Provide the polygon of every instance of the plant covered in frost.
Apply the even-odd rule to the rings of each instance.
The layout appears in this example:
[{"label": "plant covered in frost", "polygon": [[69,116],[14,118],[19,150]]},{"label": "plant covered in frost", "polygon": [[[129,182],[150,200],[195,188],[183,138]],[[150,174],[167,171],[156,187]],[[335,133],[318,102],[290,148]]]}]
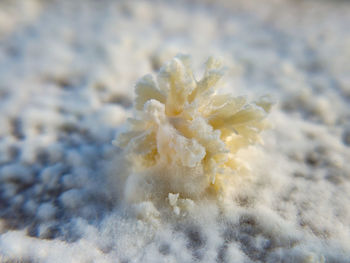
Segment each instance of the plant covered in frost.
[{"label": "plant covered in frost", "polygon": [[259,133],[264,129],[265,125],[264,119],[271,106],[270,102],[264,97],[256,102],[248,103],[244,97],[234,97],[229,94],[218,94],[217,88],[224,71],[220,61],[211,57],[207,60],[204,76],[198,82],[194,77],[188,56],[178,55],[161,68],[155,80],[151,75],[147,75],[140,79],[136,85],[135,113],[133,118],[129,119],[127,130],[119,135],[114,144],[124,149],[128,158],[132,163],[134,177],[129,184],[144,184],[148,186],[143,189],[149,189],[148,198],[156,194],[166,196],[171,192],[179,193],[184,197],[195,198],[205,193],[216,193],[221,192],[230,177],[237,176],[241,166],[237,153],[242,148],[260,141]]}]

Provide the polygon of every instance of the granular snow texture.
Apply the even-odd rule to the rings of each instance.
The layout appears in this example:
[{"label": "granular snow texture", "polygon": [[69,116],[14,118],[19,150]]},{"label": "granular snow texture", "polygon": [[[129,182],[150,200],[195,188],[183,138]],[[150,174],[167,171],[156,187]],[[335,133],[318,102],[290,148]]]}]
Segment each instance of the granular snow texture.
[{"label": "granular snow texture", "polygon": [[[350,14],[350,1],[291,0],[231,1],[82,1],[2,0],[0,6],[0,262],[292,262],[350,262]],[[203,200],[197,203],[189,215],[181,217],[172,214],[156,215],[151,204],[145,203],[143,208],[150,217],[141,220],[119,201],[124,187],[118,179],[124,165],[118,159],[122,152],[110,143],[121,130],[126,118],[132,114],[133,88],[138,78],[150,72],[155,73],[161,65],[179,52],[191,54],[196,72],[200,75],[204,61],[211,55],[222,57],[227,67],[225,92],[255,98],[268,92],[277,102],[269,118],[273,128],[263,134],[265,145],[247,149],[252,174],[255,179],[232,190],[232,199],[226,200],[224,209],[212,200]]]}]

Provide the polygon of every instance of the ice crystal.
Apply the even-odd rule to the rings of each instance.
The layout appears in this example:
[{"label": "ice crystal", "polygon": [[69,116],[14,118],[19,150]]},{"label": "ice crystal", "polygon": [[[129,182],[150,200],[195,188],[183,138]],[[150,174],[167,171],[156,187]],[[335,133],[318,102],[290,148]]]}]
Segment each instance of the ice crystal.
[{"label": "ice crystal", "polygon": [[134,117],[129,119],[127,130],[119,135],[114,143],[125,150],[126,154],[131,161],[135,173],[149,179],[140,180],[146,184],[152,185],[152,191],[166,196],[170,193],[179,193],[183,197],[195,198],[205,193],[216,193],[221,192],[227,182],[226,178],[238,175],[242,162],[236,157],[239,150],[249,145],[261,141],[259,134],[266,126],[264,119],[272,106],[265,96],[254,102],[248,104],[245,97],[234,97],[229,94],[218,94],[217,90],[219,82],[223,75],[224,69],[220,60],[212,58],[207,59],[204,75],[199,81],[195,79],[191,68],[189,55],[178,55],[158,71],[156,81],[151,75],[147,75],[140,79],[136,85],[135,112]]}]

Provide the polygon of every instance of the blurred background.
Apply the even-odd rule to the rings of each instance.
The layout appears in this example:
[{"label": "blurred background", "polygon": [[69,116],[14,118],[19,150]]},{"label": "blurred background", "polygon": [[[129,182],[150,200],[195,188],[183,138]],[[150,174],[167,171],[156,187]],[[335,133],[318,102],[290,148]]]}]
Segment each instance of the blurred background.
[{"label": "blurred background", "polygon": [[[76,218],[94,224],[115,207],[111,196],[103,187],[103,174],[107,173],[105,166],[119,152],[111,144],[126,118],[132,114],[132,105],[135,81],[143,75],[157,72],[161,65],[178,53],[190,54],[199,79],[206,58],[211,55],[223,58],[227,69],[225,90],[235,94],[258,97],[269,92],[277,102],[275,111],[279,117],[314,124],[331,134],[344,147],[350,146],[350,2],[326,0],[258,0],[178,1],[46,0],[0,0],[0,234],[12,230],[23,230],[26,236],[43,239],[58,239],[73,242],[83,235],[76,226]],[[314,167],[322,161],[322,151],[299,150],[296,145],[281,152]],[[282,137],[288,126],[277,128]],[[0,252],[4,253],[5,238],[0,243]],[[342,166],[338,173],[349,172]],[[291,130],[298,125],[291,122]]]}]

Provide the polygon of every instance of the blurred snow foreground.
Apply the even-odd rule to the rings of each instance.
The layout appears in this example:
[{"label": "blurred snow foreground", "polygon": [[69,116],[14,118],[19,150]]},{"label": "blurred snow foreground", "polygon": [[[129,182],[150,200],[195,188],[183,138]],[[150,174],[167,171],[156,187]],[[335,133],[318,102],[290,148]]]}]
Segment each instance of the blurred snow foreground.
[{"label": "blurred snow foreground", "polygon": [[[207,1],[67,1],[14,0],[0,1],[0,262],[350,262],[350,108],[350,32],[350,3],[346,1],[287,0]],[[155,71],[179,52],[192,54],[194,72],[202,72],[202,59],[212,55],[223,58],[227,71],[221,94],[243,95],[250,101],[268,92],[279,102],[270,113],[274,128],[263,132],[264,146],[244,147],[236,154],[250,166],[249,176],[236,176],[234,184],[226,183],[221,176],[208,177],[207,183],[225,182],[229,194],[218,203],[215,194],[185,195],[197,192],[180,182],[154,189],[152,180],[139,184],[138,172],[124,158],[121,150],[111,144],[112,140],[124,132],[122,125],[132,115],[133,87],[139,77]],[[150,102],[144,101],[140,89],[136,88],[136,107],[157,109],[163,105],[161,96]],[[210,172],[211,166],[202,158],[188,158],[184,155],[176,155],[178,161],[189,167],[199,165]],[[168,114],[174,115],[182,106],[180,97],[170,104]],[[190,149],[195,149],[198,157],[203,150],[194,142],[188,142]],[[170,127],[185,127],[172,116],[169,120]],[[149,83],[147,77],[136,85]],[[163,196],[161,201],[154,200],[153,196]],[[258,112],[265,108],[256,103]],[[211,108],[204,107],[201,115]],[[139,156],[142,165],[145,156]]]}]

